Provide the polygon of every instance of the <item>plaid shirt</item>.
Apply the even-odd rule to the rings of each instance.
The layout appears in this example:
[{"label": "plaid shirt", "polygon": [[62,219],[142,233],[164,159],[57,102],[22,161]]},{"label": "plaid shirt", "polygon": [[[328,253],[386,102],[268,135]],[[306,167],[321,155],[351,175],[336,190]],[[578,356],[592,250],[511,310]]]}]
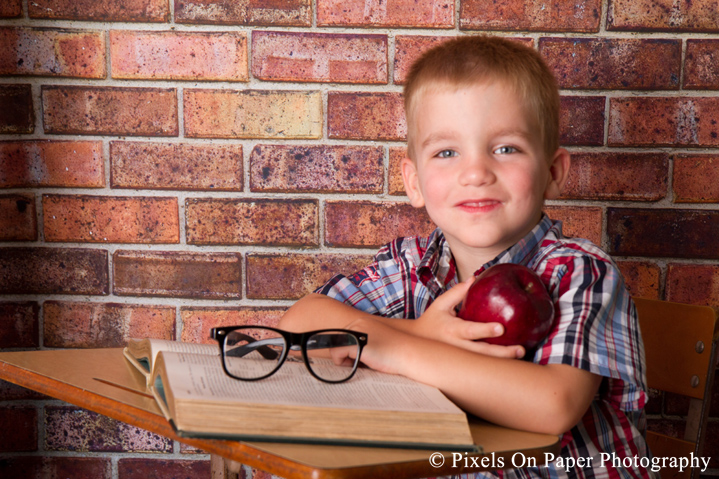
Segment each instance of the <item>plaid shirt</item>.
[{"label": "plaid shirt", "polygon": [[[602,376],[603,380],[598,393],[580,422],[562,436],[561,458],[582,458],[585,466],[568,467],[568,461],[545,464],[540,460],[535,467],[505,470],[483,475],[510,478],[545,477],[609,478],[653,477],[657,475],[646,468],[648,453],[644,438],[645,420],[643,408],[647,398],[644,371],[644,352],[634,306],[616,266],[602,250],[587,240],[563,238],[560,222],[555,222],[544,216],[538,225],[520,241],[478,270],[476,274],[497,263],[514,263],[526,265],[537,272],[553,299],[559,320],[546,339],[536,347],[532,361],[538,364],[567,364]],[[427,238],[400,238],[380,249],[373,263],[351,276],[336,275],[317,291],[370,313],[386,317],[413,319],[421,315],[436,297],[458,282],[454,262],[443,233],[438,228]]]}]

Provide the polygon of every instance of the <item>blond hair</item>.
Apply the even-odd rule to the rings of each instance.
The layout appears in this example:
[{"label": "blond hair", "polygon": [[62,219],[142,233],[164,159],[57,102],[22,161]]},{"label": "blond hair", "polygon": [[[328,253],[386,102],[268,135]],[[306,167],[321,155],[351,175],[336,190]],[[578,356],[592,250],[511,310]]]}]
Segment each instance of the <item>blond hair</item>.
[{"label": "blond hair", "polygon": [[418,93],[428,86],[443,86],[463,87],[492,82],[502,82],[514,90],[525,107],[530,125],[536,128],[543,145],[543,151],[549,158],[559,147],[559,94],[555,78],[536,50],[512,40],[493,36],[475,35],[457,37],[442,43],[424,53],[410,68],[404,88],[404,104],[408,127],[408,141],[409,157],[414,158],[412,142],[414,109]]}]

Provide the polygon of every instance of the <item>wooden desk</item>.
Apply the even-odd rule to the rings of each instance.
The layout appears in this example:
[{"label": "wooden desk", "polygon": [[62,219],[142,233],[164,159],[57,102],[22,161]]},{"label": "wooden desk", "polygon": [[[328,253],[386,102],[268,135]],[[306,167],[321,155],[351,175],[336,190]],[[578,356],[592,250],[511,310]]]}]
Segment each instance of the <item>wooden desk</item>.
[{"label": "wooden desk", "polygon": [[162,415],[153,398],[145,393],[145,379],[122,357],[122,349],[54,350],[0,353],[0,378],[44,394],[207,451],[212,455],[213,477],[224,477],[220,457],[288,478],[405,478],[447,475],[480,470],[495,469],[497,464],[512,465],[512,458],[527,460],[534,457],[538,465],[544,464],[544,453],[559,454],[559,437],[513,430],[482,422],[471,422],[472,435],[483,452],[466,456],[462,453],[460,462],[454,467],[452,452],[443,453],[443,466],[435,467],[429,461],[434,451],[335,446],[324,446],[293,444],[190,439],[178,437]]}]

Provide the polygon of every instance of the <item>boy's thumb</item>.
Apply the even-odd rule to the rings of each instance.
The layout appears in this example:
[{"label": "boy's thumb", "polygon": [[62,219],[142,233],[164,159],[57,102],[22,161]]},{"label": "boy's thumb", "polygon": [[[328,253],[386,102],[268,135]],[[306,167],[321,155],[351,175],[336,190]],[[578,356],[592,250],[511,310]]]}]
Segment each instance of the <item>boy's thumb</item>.
[{"label": "boy's thumb", "polygon": [[474,278],[470,278],[462,282],[458,283],[454,286],[441,295],[440,298],[444,298],[442,301],[446,302],[449,309],[457,305],[463,301],[470,287],[474,281]]}]

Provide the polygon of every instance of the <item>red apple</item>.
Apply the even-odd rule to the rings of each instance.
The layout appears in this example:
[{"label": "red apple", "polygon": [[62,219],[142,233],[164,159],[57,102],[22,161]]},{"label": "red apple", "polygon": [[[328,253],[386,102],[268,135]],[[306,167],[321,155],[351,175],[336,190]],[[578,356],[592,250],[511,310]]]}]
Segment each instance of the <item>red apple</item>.
[{"label": "red apple", "polygon": [[522,265],[507,263],[494,265],[478,275],[470,288],[458,314],[459,318],[479,322],[498,322],[504,326],[504,334],[498,337],[483,339],[487,343],[503,345],[521,345],[528,349],[535,347],[550,331],[554,322],[554,306],[545,286],[534,271]]}]

